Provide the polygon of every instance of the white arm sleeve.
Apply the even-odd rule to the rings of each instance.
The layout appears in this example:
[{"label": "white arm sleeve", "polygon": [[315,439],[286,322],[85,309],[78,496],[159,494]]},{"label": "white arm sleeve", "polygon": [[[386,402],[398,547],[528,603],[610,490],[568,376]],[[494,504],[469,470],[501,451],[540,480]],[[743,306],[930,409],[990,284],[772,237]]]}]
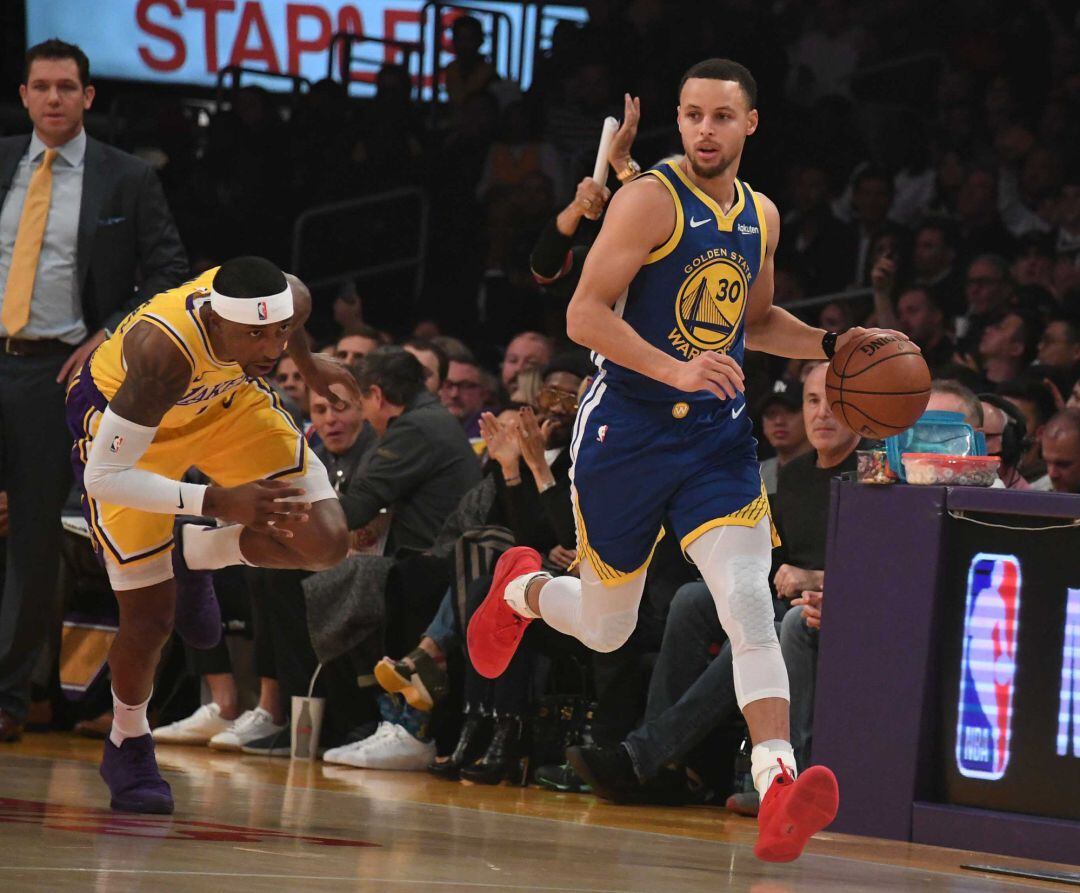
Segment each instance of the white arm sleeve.
[{"label": "white arm sleeve", "polygon": [[161,514],[201,514],[206,486],[178,481],[134,467],[153,442],[157,428],[136,424],[117,415],[107,406],[92,442],[84,473],[84,486],[88,495],[98,501]]}]

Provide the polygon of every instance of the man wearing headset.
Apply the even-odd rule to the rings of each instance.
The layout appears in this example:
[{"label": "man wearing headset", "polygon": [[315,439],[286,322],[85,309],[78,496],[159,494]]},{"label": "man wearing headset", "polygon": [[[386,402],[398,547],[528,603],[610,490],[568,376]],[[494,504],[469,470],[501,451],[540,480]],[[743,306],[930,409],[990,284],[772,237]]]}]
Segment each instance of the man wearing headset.
[{"label": "man wearing headset", "polygon": [[1017,470],[1021,458],[1031,444],[1027,435],[1026,422],[1023,415],[1007,399],[995,394],[983,393],[978,395],[982,406],[984,419],[982,428],[987,444],[988,455],[1000,456],[1001,462],[998,473],[1002,485],[1008,489],[1025,490],[1031,489],[1030,485]]}]

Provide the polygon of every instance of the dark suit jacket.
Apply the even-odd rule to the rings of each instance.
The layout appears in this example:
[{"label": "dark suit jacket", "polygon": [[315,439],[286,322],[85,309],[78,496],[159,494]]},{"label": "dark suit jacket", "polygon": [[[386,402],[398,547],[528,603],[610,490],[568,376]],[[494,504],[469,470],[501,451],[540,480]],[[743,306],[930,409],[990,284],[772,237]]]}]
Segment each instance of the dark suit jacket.
[{"label": "dark suit jacket", "polygon": [[[78,279],[85,323],[91,335],[102,327],[112,331],[127,313],[159,292],[180,284],[189,274],[188,260],[157,176],[148,163],[88,136],[84,164],[83,185],[76,251]],[[30,134],[0,139],[0,205],[6,199],[19,162],[29,146]]]}]

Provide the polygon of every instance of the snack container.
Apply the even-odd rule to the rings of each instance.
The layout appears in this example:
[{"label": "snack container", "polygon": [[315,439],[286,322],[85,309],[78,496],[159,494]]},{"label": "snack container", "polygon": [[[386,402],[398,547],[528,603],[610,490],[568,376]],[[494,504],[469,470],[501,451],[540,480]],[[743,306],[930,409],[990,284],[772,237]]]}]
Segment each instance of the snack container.
[{"label": "snack container", "polygon": [[958,456],[930,453],[904,453],[902,457],[907,483],[919,485],[939,485],[991,487],[996,479],[1000,461],[999,457],[983,456]]},{"label": "snack container", "polygon": [[877,484],[891,484],[897,481],[898,477],[889,464],[886,452],[882,450],[858,450],[857,455],[857,479],[858,483]]}]

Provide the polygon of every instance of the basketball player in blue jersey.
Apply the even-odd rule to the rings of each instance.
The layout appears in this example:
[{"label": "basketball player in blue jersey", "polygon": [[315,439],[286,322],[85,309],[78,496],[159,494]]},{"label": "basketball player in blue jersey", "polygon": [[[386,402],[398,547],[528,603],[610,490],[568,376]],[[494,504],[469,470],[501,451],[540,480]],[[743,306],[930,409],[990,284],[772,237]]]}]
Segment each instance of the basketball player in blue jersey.
[{"label": "basketball player in blue jersey", "polygon": [[509,662],[527,625],[536,618],[604,653],[619,648],[634,630],[646,571],[666,515],[712,593],[720,619],[733,647],[735,691],[753,740],[752,775],[761,799],[756,856],[769,862],[796,859],[811,836],[832,822],[838,808],[838,788],[831,770],[812,766],[797,778],[789,734],[789,683],[774,628],[769,576],[771,550],[777,541],[759,471],[741,370],[745,346],[789,358],[824,359],[865,330],[855,329],[841,335],[810,327],[772,303],[774,258],[780,229],[776,205],[736,177],[745,141],[757,129],[756,85],[749,71],[733,61],[714,59],[694,65],[681,80],[677,120],[686,156],[663,163],[617,191],[566,314],[570,338],[594,351],[599,371],[580,408],[572,442],[572,474],[581,578],[543,574],[539,553],[524,547],[510,549],[498,562],[491,591],[470,622],[467,642],[472,663],[483,676],[498,677]]}]

